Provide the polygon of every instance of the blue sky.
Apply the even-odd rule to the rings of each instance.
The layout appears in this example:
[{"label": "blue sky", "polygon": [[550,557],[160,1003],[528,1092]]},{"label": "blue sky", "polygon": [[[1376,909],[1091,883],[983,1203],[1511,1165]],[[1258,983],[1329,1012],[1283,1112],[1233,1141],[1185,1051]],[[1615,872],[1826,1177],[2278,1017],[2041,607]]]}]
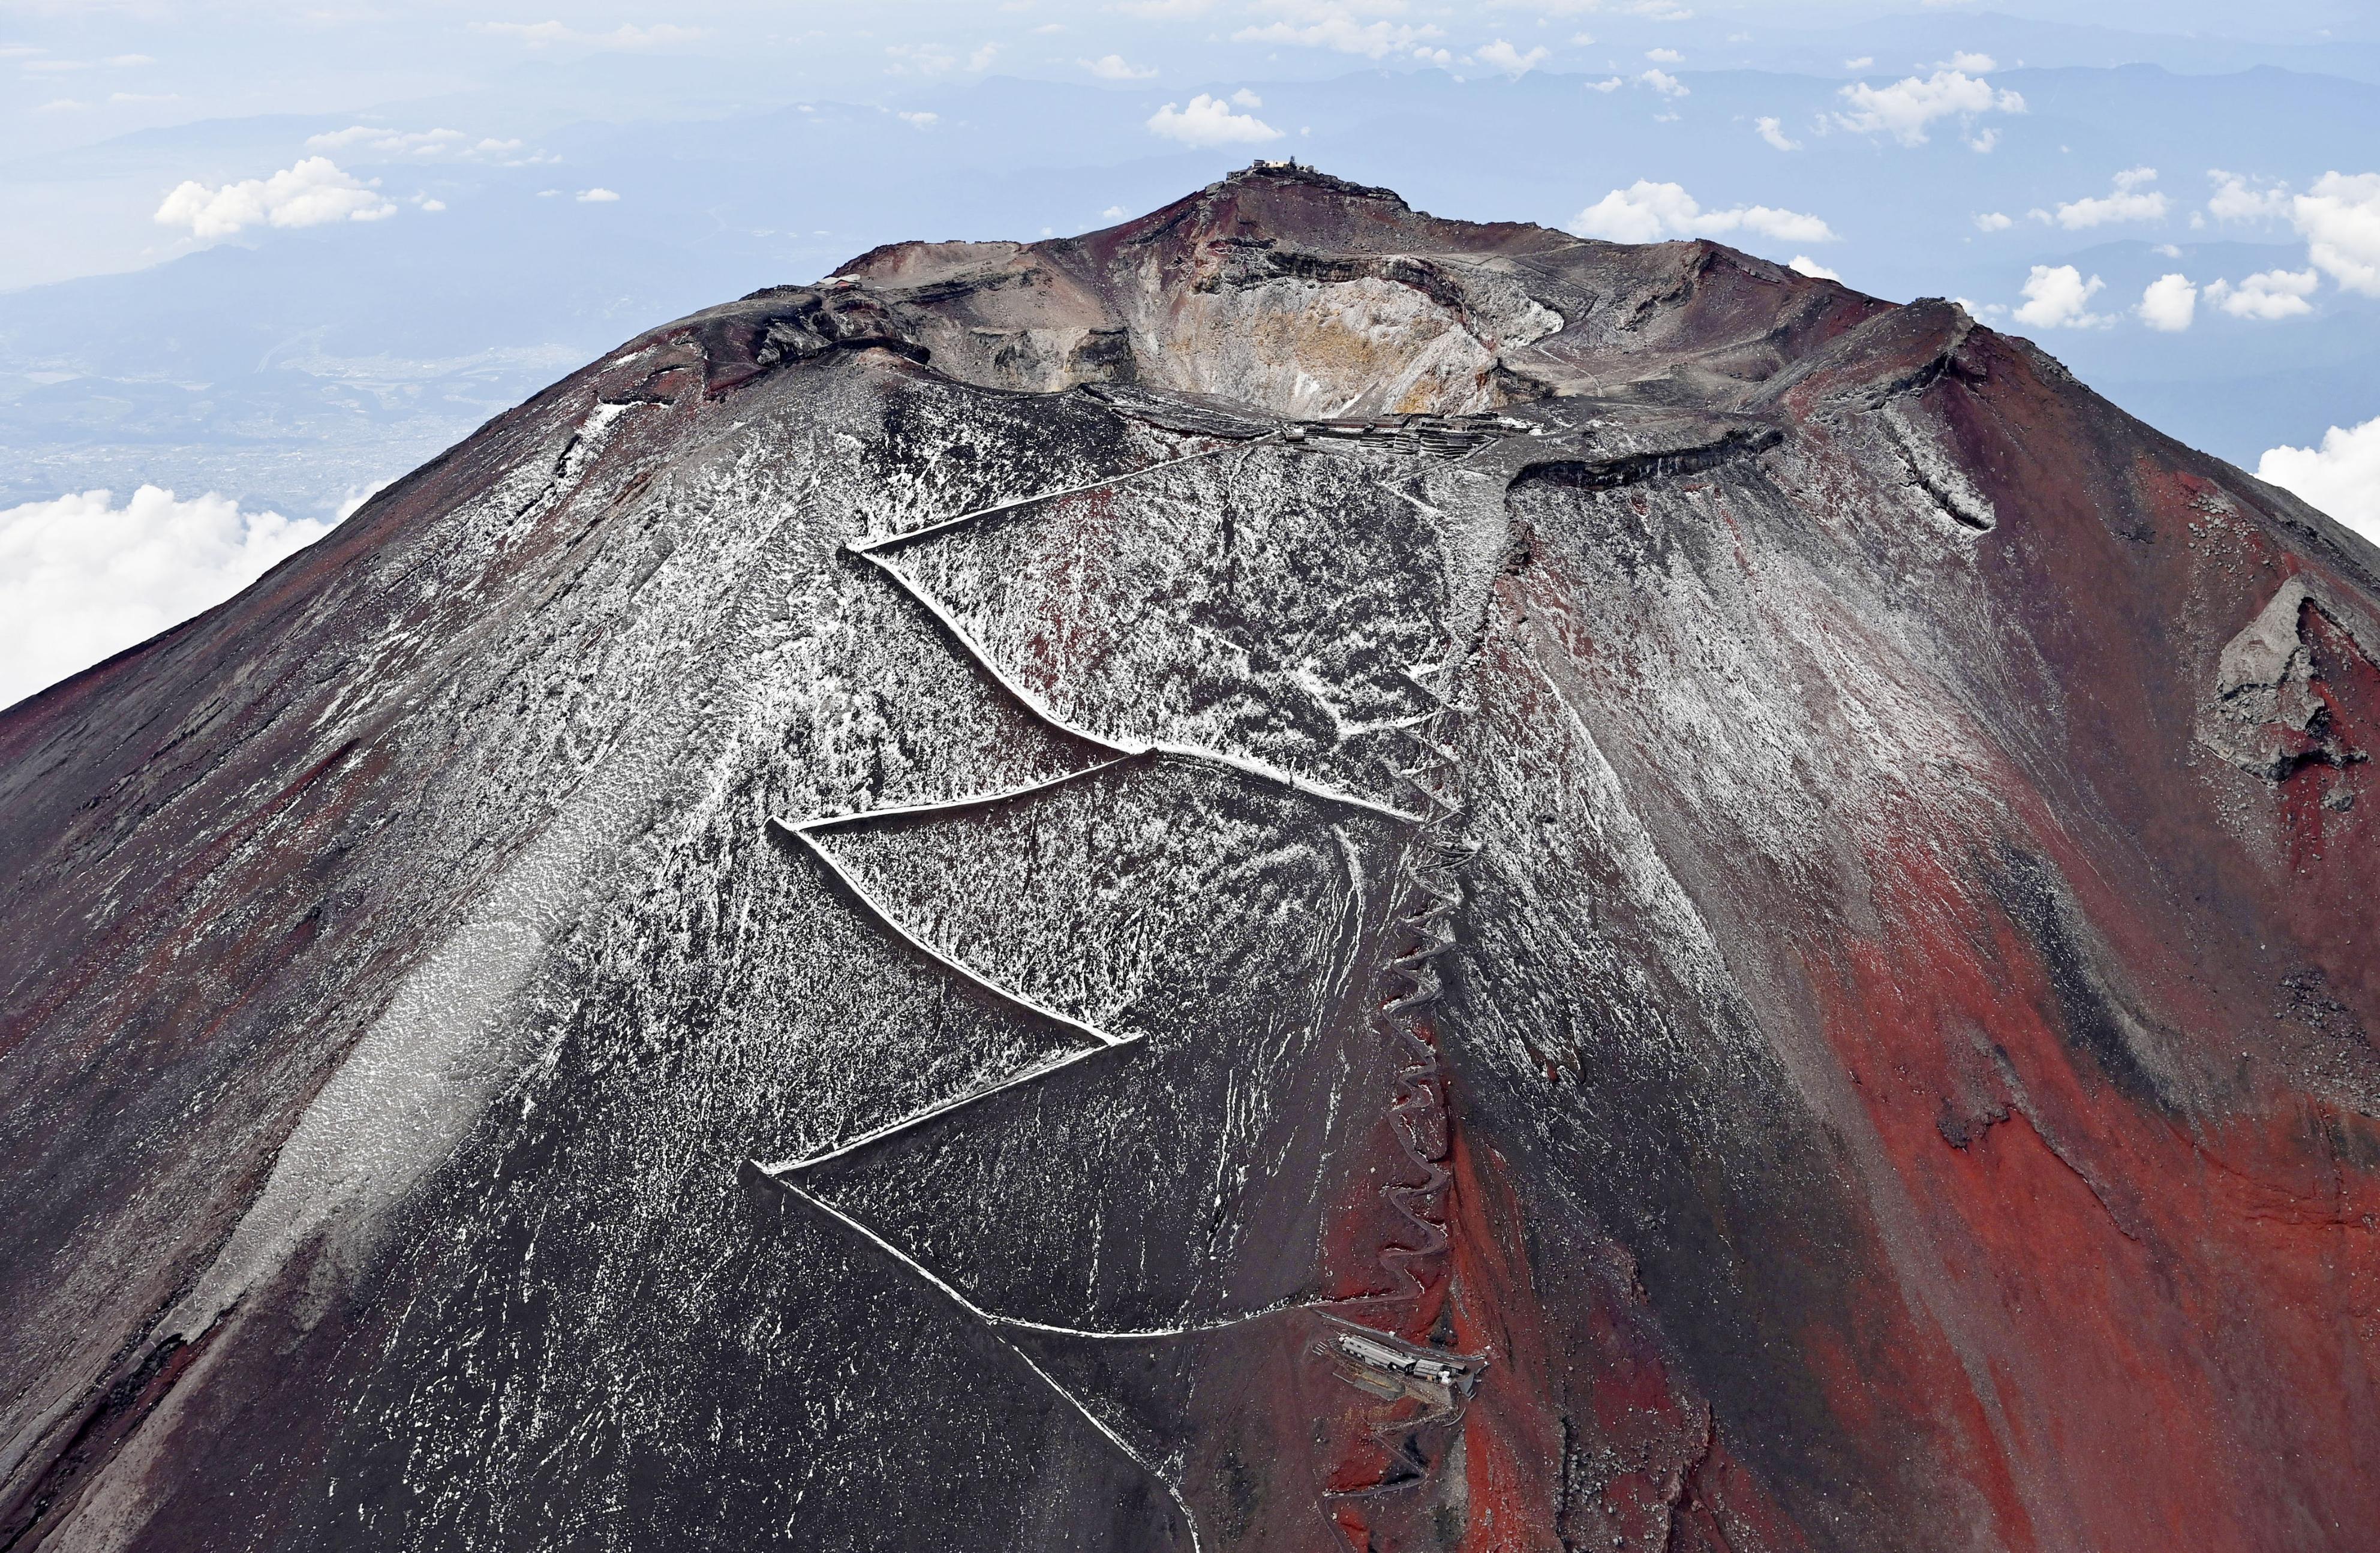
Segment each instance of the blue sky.
[{"label": "blue sky", "polygon": [[358,497],[581,362],[659,321],[769,284],[812,279],[881,240],[1070,234],[1160,204],[1257,155],[1293,154],[1449,216],[1532,220],[1623,241],[1709,235],[1895,299],[1952,295],[1995,326],[2032,335],[2129,410],[2380,531],[2380,7],[2323,0],[1917,4],[1714,4],[1707,0],[1155,0],[608,5],[11,2],[0,9],[0,686],[6,701],[214,601],[337,520]]}]

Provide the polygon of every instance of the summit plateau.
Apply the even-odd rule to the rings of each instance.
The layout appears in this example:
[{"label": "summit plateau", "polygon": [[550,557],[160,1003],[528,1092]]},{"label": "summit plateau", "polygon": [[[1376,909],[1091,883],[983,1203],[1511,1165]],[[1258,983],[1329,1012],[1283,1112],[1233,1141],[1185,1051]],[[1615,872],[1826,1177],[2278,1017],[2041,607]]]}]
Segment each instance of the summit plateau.
[{"label": "summit plateau", "polygon": [[10,1549],[1084,1549],[1084,1553],[2359,1549],[2380,1524],[2380,552],[2297,501],[2122,415],[2038,349],[1937,300],[1895,306],[1705,241],[1632,247],[1426,216],[1387,191],[1263,164],[1133,222],[1040,244],[908,242],[650,331],[489,424],[225,605],[0,713],[0,1547]]}]

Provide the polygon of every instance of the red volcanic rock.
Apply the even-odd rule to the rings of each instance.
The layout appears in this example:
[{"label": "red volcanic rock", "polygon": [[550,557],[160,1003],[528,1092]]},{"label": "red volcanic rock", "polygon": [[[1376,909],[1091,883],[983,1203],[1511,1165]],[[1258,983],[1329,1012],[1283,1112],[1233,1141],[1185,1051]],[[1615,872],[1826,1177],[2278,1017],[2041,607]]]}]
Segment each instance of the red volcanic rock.
[{"label": "red volcanic rock", "polygon": [[1263,165],[1119,228],[1047,244],[908,244],[652,331],[487,427],[227,605],[0,714],[0,842],[12,895],[1,967],[0,1546],[14,1548],[1978,1549],[2356,1549],[2380,1526],[2380,955],[2370,889],[2380,873],[2380,554],[2294,500],[2130,420],[2036,350],[1938,301],[1894,307],[1706,243],[1630,248],[1422,216],[1387,192]]}]

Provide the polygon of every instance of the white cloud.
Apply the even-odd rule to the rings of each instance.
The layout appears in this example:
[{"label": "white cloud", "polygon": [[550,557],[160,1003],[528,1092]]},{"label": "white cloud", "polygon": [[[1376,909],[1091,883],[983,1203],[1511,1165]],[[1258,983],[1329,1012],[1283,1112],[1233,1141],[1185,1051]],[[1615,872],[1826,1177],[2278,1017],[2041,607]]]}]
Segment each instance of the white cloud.
[{"label": "white cloud", "polygon": [[1506,40],[1499,38],[1474,52],[1479,63],[1516,77],[1526,73],[1550,57],[1549,51],[1543,45],[1533,47],[1524,55]]},{"label": "white cloud", "polygon": [[1836,124],[1858,133],[1888,133],[1904,145],[1914,146],[1927,142],[1929,127],[1941,118],[1970,119],[1985,113],[2022,114],[2026,106],[2019,92],[1993,88],[1988,81],[1950,68],[1921,79],[1913,76],[1880,89],[1863,82],[1842,88],[1839,94],[1851,111],[1834,115]]},{"label": "white cloud", "polygon": [[1645,56],[1647,60],[1658,64],[1675,65],[1682,63],[1684,56],[1678,51],[1664,47],[1658,47],[1645,52]]},{"label": "white cloud", "polygon": [[919,110],[916,111],[896,111],[895,117],[921,130],[929,128],[939,122],[939,115],[931,111]]},{"label": "white cloud", "polygon": [[1113,220],[1126,218],[1129,212],[1120,203],[1109,207],[1100,212],[1102,219]]},{"label": "white cloud", "polygon": [[290,520],[272,512],[243,516],[233,500],[212,494],[181,502],[169,491],[144,485],[119,509],[104,489],[0,510],[0,704],[6,704],[135,644],[229,597],[279,561],[328,531],[330,525],[312,519]]},{"label": "white cloud", "polygon": [[962,70],[978,74],[990,67],[1000,50],[998,43],[983,43],[963,61],[949,49],[935,43],[912,44],[889,44],[884,51],[891,62],[887,72],[895,75],[918,75],[935,79]]},{"label": "white cloud", "polygon": [[1119,55],[1111,53],[1094,60],[1085,59],[1076,61],[1082,67],[1099,79],[1118,81],[1153,79],[1159,72],[1153,67],[1139,67],[1132,65]]},{"label": "white cloud", "polygon": [[2264,453],[2255,470],[2260,479],[2288,490],[2375,542],[2380,542],[2380,418],[2350,429],[2329,428],[2319,448],[2277,447]]},{"label": "white cloud", "polygon": [[2155,169],[2141,165],[2115,175],[2111,194],[2058,204],[2055,214],[2056,223],[2070,230],[2081,230],[2113,223],[2133,221],[2162,221],[2168,213],[2168,202],[2165,194],[2145,188],[2158,177]]},{"label": "white cloud", "polygon": [[249,226],[304,227],[345,220],[373,221],[394,214],[396,207],[373,188],[355,179],[325,157],[314,156],[263,179],[250,179],[213,188],[192,180],[182,183],[165,198],[152,218],[160,224],[190,226],[194,236],[202,239],[230,236]]},{"label": "white cloud", "polygon": [[2231,316],[2266,322],[2310,314],[2313,310],[2310,299],[2319,285],[2319,273],[2311,267],[2303,272],[2270,271],[2252,274],[2236,285],[2219,279],[2204,289],[2206,300]]},{"label": "white cloud", "polygon": [[304,148],[316,152],[344,152],[352,160],[396,159],[420,161],[442,160],[511,160],[522,148],[522,140],[483,138],[474,142],[467,134],[447,127],[408,132],[361,125],[310,137]]},{"label": "white cloud", "polygon": [[345,498],[337,508],[332,523],[333,527],[344,522],[357,512],[375,495],[394,483],[394,479],[381,479],[359,489],[353,486],[348,486]]},{"label": "white cloud", "polygon": [[647,28],[625,23],[607,32],[590,32],[573,29],[556,19],[535,23],[474,22],[473,29],[489,34],[514,37],[535,47],[563,45],[610,50],[638,50],[694,41],[706,35],[706,30],[664,23]]},{"label": "white cloud", "polygon": [[1193,98],[1185,109],[1168,102],[1146,121],[1148,129],[1153,134],[1195,147],[1261,142],[1279,138],[1281,132],[1249,114],[1234,114],[1226,101],[1204,93]]},{"label": "white cloud", "polygon": [[1815,216],[1764,206],[1743,206],[1706,212],[1678,184],[1640,180],[1626,190],[1614,190],[1570,222],[1569,229],[1579,236],[1618,242],[1645,243],[1682,237],[1715,237],[1749,232],[1785,242],[1810,243],[1840,240],[1826,222]]},{"label": "white cloud", "polygon": [[[101,67],[129,67],[155,64],[153,57],[137,53],[109,56],[98,61],[62,59],[30,59],[20,67],[27,72],[67,72],[96,68]],[[17,48],[0,51],[0,57],[19,57],[44,52],[38,49]]]},{"label": "white cloud", "polygon": [[1843,62],[1843,67],[1849,70],[1857,71],[1868,69],[1874,66],[1875,58],[1871,55],[1847,59]]},{"label": "white cloud", "polygon": [[2298,232],[2309,241],[2309,263],[2332,277],[2341,287],[2371,296],[2380,296],[2380,173],[2348,176],[2334,172],[2325,173],[2309,193],[2297,196],[2291,203],[2291,219]]},{"label": "white cloud", "polygon": [[1415,24],[1386,19],[1362,20],[1361,17],[1402,14],[1403,0],[1262,0],[1261,8],[1285,14],[1285,19],[1243,28],[1231,35],[1234,42],[1286,44],[1322,48],[1379,59],[1391,53],[1410,51],[1427,40],[1444,35],[1436,24]]},{"label": "white cloud", "polygon": [[1797,255],[1788,262],[1787,269],[1809,277],[1837,282],[1842,280],[1840,273],[1820,264],[1806,255]]},{"label": "white cloud", "polygon": [[622,198],[619,194],[605,188],[596,187],[581,191],[575,197],[577,202],[588,203],[600,203],[617,202]]},{"label": "white cloud", "polygon": [[2153,330],[2176,334],[2188,330],[2193,322],[2199,289],[2182,273],[2175,273],[2163,275],[2146,287],[2135,310],[2140,319]]},{"label": "white cloud", "polygon": [[1761,139],[1773,148],[1781,152],[1791,152],[1802,149],[1801,143],[1788,138],[1782,129],[1780,120],[1774,116],[1764,116],[1755,120],[1755,129]]},{"label": "white cloud", "polygon": [[1973,52],[1960,51],[1953,54],[1949,60],[1942,62],[1938,67],[1973,75],[1987,75],[1998,68],[1997,61],[1989,55]]},{"label": "white cloud", "polygon": [[1641,73],[1635,78],[1638,82],[1667,97],[1682,98],[1691,94],[1691,91],[1674,77],[1658,68],[1651,68]]},{"label": "white cloud", "polygon": [[1972,219],[1980,231],[1994,232],[2006,230],[2013,225],[2013,219],[2002,212],[1979,212]]},{"label": "white cloud", "polygon": [[2290,214],[2290,202],[2285,184],[2252,188],[2248,178],[2217,169],[2210,169],[2207,176],[2216,188],[2207,203],[2207,211],[2219,221],[2250,222],[2283,217]]},{"label": "white cloud", "polygon": [[887,67],[889,73],[903,75],[914,73],[932,77],[949,74],[959,67],[957,55],[936,44],[892,44],[885,46],[885,54],[893,62]]},{"label": "white cloud", "polygon": [[[1654,19],[1671,20],[1691,18],[1693,12],[1677,7],[1673,0],[1488,0],[1488,9],[1526,11],[1540,18],[1574,16],[1598,12],[1632,15]],[[1385,10],[1402,10],[1402,0],[1378,0],[1378,8]]]},{"label": "white cloud", "polygon": [[1583,82],[1584,89],[1608,94],[1617,90],[1625,84],[1624,79],[1617,75],[1603,80]]},{"label": "white cloud", "polygon": [[2038,329],[2103,326],[2112,321],[2106,316],[2090,313],[2087,304],[2106,285],[2095,273],[2085,281],[2074,265],[2034,265],[2021,291],[2026,302],[2015,309],[2012,316],[2018,322]]},{"label": "white cloud", "polygon": [[2001,130],[1997,127],[1986,127],[1962,136],[1963,142],[1972,150],[1980,154],[1987,154],[1996,149],[2001,138]]},{"label": "white cloud", "polygon": [[1260,108],[1263,104],[1263,99],[1252,90],[1242,88],[1232,93],[1231,102],[1237,106],[1249,109]]},{"label": "white cloud", "polygon": [[444,150],[468,139],[462,132],[444,127],[411,133],[359,125],[336,131],[315,134],[305,142],[305,149],[318,152],[348,152],[359,147],[392,153],[417,153]]}]

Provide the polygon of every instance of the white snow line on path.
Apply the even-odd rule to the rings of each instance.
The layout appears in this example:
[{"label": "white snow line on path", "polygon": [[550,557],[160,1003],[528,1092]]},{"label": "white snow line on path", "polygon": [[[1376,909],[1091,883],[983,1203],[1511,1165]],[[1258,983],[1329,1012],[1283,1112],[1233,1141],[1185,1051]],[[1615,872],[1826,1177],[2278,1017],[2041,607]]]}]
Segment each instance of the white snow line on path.
[{"label": "white snow line on path", "polygon": [[883,557],[863,552],[865,558],[878,566],[948,630],[966,654],[1034,716],[1062,734],[1112,753],[1119,759],[1157,754],[1173,756],[1227,768],[1335,804],[1365,810],[1411,826],[1426,824],[1426,819],[1392,806],[1317,783],[1250,758],[1230,754],[1206,746],[1159,742],[1135,746],[1119,744],[1062,717],[998,666],[987,649],[937,599]]},{"label": "white snow line on path", "polygon": [[1077,485],[1011,499],[930,522],[919,528],[877,538],[849,541],[845,548],[854,553],[866,555],[934,535],[981,518],[1013,512],[1031,505],[1102,489],[1235,449],[1248,448],[1280,437],[1276,431],[1245,442],[1232,442]]},{"label": "white snow line on path", "polygon": [[922,605],[948,630],[968,656],[1014,698],[1043,722],[1065,734],[1123,757],[1146,752],[1112,742],[1065,721],[1001,669],[982,646],[939,601],[881,556],[867,552],[855,552],[887,574],[903,590]]},{"label": "white snow line on path", "polygon": [[[1201,1545],[1196,1515],[1177,1486],[1151,1462],[1142,1457],[1123,1437],[1019,1347],[1002,1338],[1002,1342],[1046,1385],[1079,1413],[1125,1460],[1160,1485],[1180,1511],[1190,1535],[1193,1553],[1199,1553]],[[894,1258],[963,1310],[996,1331],[1008,1322],[983,1310],[961,1292],[863,1223],[823,1199],[772,1174],[767,1177],[781,1189],[825,1213]]]},{"label": "white snow line on path", "polygon": [[1427,820],[1395,807],[1320,784],[1255,759],[1203,746],[1158,743],[1147,746],[1148,752],[1223,767],[1340,806],[1367,812],[1411,826],[1424,826]]},{"label": "white snow line on path", "polygon": [[1128,753],[1105,761],[1014,788],[943,799],[813,817],[797,822],[780,819],[776,822],[785,829],[809,832],[882,819],[908,818],[974,807],[989,807],[1036,795],[1145,758],[1145,754]]},{"label": "white snow line on path", "polygon": [[881,1125],[820,1152],[790,1160],[758,1167],[775,1179],[802,1172],[858,1151],[922,1124],[1056,1072],[1086,1059],[1140,1042],[1145,1037],[1134,1034],[1105,1045],[1081,1049],[1041,1061],[1001,1081],[938,1103],[898,1121]]},{"label": "white snow line on path", "polygon": [[[1095,1329],[1047,1323],[984,1309],[865,1224],[785,1177],[783,1167],[769,1166],[753,1159],[748,1166],[784,1192],[826,1212],[896,1258],[988,1326],[1094,1341],[1152,1341],[1204,1335],[1280,1316],[1308,1312],[1325,1313],[1341,1309],[1386,1303],[1399,1296],[1387,1293],[1313,1300],[1285,1300],[1258,1309],[1172,1327],[1141,1329]],[[1375,1335],[1379,1329],[1357,1326],[1354,1329]]]},{"label": "white snow line on path", "polygon": [[798,841],[882,923],[904,942],[980,989],[1086,1036],[1107,1048],[1125,1044],[1133,1037],[1120,1037],[1048,1006],[1030,997],[990,979],[913,933],[800,826],[773,819],[770,824]]}]

